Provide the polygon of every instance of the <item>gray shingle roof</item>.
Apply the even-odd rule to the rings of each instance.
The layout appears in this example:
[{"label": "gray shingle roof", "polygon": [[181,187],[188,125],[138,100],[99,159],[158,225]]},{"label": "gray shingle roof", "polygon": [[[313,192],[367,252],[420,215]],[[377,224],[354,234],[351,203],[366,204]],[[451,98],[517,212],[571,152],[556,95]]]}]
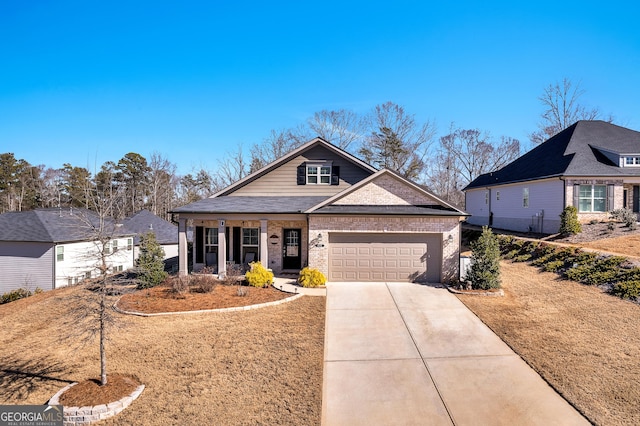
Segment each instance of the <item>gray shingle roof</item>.
[{"label": "gray shingle roof", "polygon": [[412,205],[381,205],[377,206],[367,205],[328,205],[315,210],[312,214],[342,214],[385,215],[409,215],[432,216],[460,216],[465,214],[439,205],[414,206]]},{"label": "gray shingle roof", "polygon": [[[56,243],[94,240],[96,236],[95,228],[99,228],[99,216],[89,210],[64,208],[63,209],[53,208],[19,212],[8,212],[0,215],[0,241],[45,242]],[[126,236],[134,234],[124,227],[116,226],[112,220],[108,219],[105,222],[104,234],[112,236]]]},{"label": "gray shingle roof", "polygon": [[303,212],[329,198],[325,196],[266,196],[262,197],[252,196],[220,196],[215,198],[208,198],[174,209],[173,212],[178,213],[216,213],[221,214],[244,213],[274,213],[278,214],[297,213]]},{"label": "gray shingle roof", "polygon": [[139,235],[152,231],[155,235],[159,244],[178,244],[178,227],[175,225],[155,215],[147,210],[141,210],[141,211],[130,217],[123,220],[124,227],[138,235],[134,239],[134,245],[139,245]]},{"label": "gray shingle roof", "polygon": [[605,150],[622,154],[640,154],[640,132],[602,121],[585,121],[577,122],[512,162],[498,171],[481,175],[469,184],[465,189],[538,179],[547,177],[570,176],[640,176],[640,168],[619,167],[606,157],[601,150]]}]

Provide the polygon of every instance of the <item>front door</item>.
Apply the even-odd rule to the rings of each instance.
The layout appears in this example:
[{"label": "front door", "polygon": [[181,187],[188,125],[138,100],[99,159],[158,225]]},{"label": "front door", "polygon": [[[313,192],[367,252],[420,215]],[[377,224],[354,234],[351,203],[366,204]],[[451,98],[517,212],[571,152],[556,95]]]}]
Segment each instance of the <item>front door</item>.
[{"label": "front door", "polygon": [[301,269],[301,229],[284,229],[283,243],[283,269]]}]

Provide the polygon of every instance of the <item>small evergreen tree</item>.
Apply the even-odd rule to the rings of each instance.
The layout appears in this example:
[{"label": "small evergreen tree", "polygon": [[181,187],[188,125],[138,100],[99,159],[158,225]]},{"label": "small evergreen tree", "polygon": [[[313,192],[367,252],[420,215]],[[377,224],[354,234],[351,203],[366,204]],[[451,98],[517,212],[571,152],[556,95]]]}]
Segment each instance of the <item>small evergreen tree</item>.
[{"label": "small evergreen tree", "polygon": [[168,274],[164,270],[164,250],[157,241],[154,232],[149,232],[140,236],[140,251],[138,259],[136,261],[136,265],[140,270],[138,288],[146,288],[153,287],[163,282],[166,278]]},{"label": "small evergreen tree", "polygon": [[500,254],[499,241],[497,237],[488,227],[484,226],[480,237],[471,244],[472,254],[472,264],[466,278],[471,281],[472,288],[477,289],[495,289],[501,287],[500,276]]},{"label": "small evergreen tree", "polygon": [[574,235],[582,232],[581,225],[578,219],[577,212],[577,208],[573,206],[567,206],[560,215],[561,221],[560,229],[559,231],[561,235]]}]

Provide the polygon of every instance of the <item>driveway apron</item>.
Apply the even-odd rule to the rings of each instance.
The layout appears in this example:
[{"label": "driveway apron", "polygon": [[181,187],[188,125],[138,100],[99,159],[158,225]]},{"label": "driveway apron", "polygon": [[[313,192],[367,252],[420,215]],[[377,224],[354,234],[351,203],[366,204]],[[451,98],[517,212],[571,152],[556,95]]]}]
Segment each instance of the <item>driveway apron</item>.
[{"label": "driveway apron", "polygon": [[404,283],[331,283],[327,285],[322,425],[581,425],[589,423],[516,354],[453,295],[441,287]]}]

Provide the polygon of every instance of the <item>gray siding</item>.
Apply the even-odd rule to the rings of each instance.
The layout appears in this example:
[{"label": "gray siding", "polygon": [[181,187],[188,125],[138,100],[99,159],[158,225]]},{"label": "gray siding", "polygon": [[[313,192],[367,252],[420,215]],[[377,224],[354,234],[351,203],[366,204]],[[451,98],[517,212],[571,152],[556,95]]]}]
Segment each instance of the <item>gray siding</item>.
[{"label": "gray siding", "polygon": [[[278,195],[299,196],[303,195],[314,196],[331,196],[368,177],[371,173],[348,161],[341,156],[320,146],[316,146],[266,174],[229,194],[233,196],[271,196]],[[296,178],[297,167],[304,162],[317,160],[332,161],[333,166],[340,166],[340,185],[297,185]]]},{"label": "gray siding", "polygon": [[37,287],[45,290],[49,290],[53,288],[53,260],[55,252],[52,243],[8,242],[0,242],[0,295],[19,288],[26,287],[32,291]]}]

